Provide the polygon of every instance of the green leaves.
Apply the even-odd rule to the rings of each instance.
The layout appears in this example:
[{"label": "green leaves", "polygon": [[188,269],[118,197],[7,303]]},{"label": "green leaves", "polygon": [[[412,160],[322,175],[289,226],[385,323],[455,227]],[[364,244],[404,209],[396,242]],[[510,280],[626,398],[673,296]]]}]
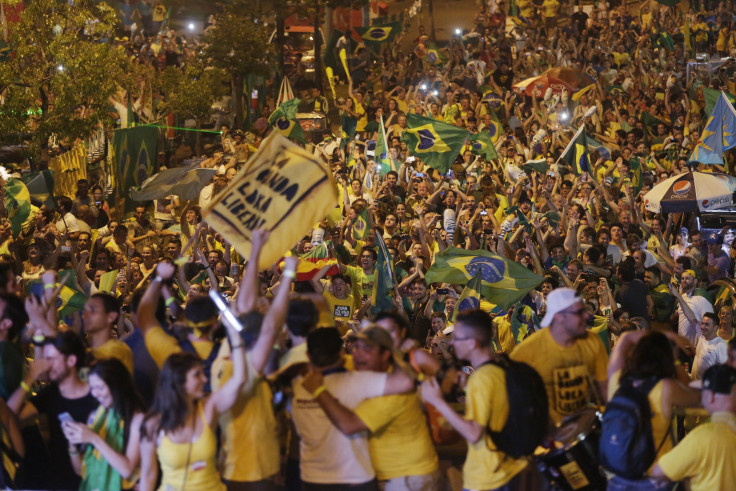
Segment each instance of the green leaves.
[{"label": "green leaves", "polygon": [[11,25],[8,43],[14,54],[0,64],[0,89],[6,89],[5,101],[0,110],[0,134],[19,133],[33,133],[32,145],[37,149],[43,148],[53,132],[60,140],[84,138],[101,122],[110,122],[108,99],[132,70],[124,53],[106,41],[114,36],[117,20],[115,11],[105,3],[91,0],[76,0],[71,4],[54,0],[36,0],[27,3],[19,23]]}]

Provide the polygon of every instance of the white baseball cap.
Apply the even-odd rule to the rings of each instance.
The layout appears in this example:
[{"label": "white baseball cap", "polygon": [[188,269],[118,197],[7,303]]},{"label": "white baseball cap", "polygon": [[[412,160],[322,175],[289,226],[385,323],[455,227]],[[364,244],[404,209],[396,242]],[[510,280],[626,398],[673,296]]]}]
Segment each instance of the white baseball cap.
[{"label": "white baseball cap", "polygon": [[546,298],[546,312],[540,324],[543,327],[547,327],[551,324],[553,319],[556,314],[563,311],[572,305],[582,300],[574,289],[568,288],[557,288],[548,294]]}]

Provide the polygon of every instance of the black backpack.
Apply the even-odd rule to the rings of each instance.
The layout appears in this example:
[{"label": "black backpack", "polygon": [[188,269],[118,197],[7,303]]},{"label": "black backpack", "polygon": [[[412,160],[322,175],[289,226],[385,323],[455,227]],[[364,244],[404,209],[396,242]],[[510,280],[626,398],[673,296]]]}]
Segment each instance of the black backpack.
[{"label": "black backpack", "polygon": [[498,355],[496,360],[488,362],[504,369],[509,412],[508,419],[501,431],[494,431],[488,426],[487,431],[496,448],[513,458],[519,458],[531,455],[542,442],[548,431],[549,417],[548,399],[544,383],[537,371],[528,364],[512,360],[505,355]]},{"label": "black backpack", "polygon": [[648,395],[657,382],[658,378],[650,377],[635,386],[632,380],[623,381],[607,405],[602,421],[602,430],[599,446],[599,461],[603,467],[617,475],[629,479],[637,479],[643,477],[655,460],[658,449],[655,446],[651,423],[651,412]]}]

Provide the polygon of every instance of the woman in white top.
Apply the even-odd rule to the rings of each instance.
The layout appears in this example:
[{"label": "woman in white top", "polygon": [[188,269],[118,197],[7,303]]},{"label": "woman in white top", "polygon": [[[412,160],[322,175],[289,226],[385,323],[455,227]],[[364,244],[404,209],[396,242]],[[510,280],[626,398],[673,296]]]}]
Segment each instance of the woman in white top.
[{"label": "woman in white top", "polygon": [[676,239],[676,243],[671,246],[669,251],[672,257],[675,261],[684,254],[687,248],[690,244],[689,241],[689,237],[687,228],[682,227],[679,232]]}]

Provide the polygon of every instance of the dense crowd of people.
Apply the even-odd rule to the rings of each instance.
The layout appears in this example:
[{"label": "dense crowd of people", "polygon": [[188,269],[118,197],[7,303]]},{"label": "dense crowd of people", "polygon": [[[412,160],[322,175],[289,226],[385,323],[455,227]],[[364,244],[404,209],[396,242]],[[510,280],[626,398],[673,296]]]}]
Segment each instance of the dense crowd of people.
[{"label": "dense crowd of people", "polygon": [[[672,483],[688,480],[692,490],[728,489],[736,479],[736,348],[732,289],[736,251],[733,229],[702,230],[696,213],[651,213],[644,208],[644,195],[660,182],[689,169],[688,161],[708,119],[706,89],[736,93],[736,67],[725,58],[715,71],[687,65],[697,52],[716,60],[736,49],[728,5],[703,5],[687,11],[654,3],[632,9],[603,2],[595,8],[518,0],[511,30],[505,4],[483,4],[469,27],[438,49],[421,27],[408,52],[403,34],[372,55],[349,34],[338,43],[349,48],[350,83],[339,85],[333,101],[320,88],[297,84],[302,104],[329,117],[338,132],[331,141],[306,144],[332,172],[339,189],[340,217],[318,223],[279,263],[260,271],[257,265],[270,233],[254,229],[250,257],[243,257],[202,217],[269,132],[268,110],[249,128],[224,130],[198,165],[217,170],[196,201],[172,196],[136,204],[134,216],[126,219],[107,194],[104,175],[78,181],[75,197],[57,196],[55,209],[37,202],[19,234],[12,233],[11,217],[0,218],[0,483],[21,489],[150,490],[521,490],[553,488],[570,475],[544,471],[556,449],[554,429],[579,422],[580,414],[643,393],[651,459],[637,476],[578,465],[590,490],[601,477],[613,489],[671,489]],[[463,309],[464,283],[430,283],[424,278],[439,256],[455,248],[494,254],[544,278],[510,306],[484,300],[471,309]],[[180,66],[189,57],[185,41],[166,29],[162,0],[137,2],[137,11],[126,1],[121,13],[134,38],[122,42],[151,67]],[[412,113],[491,137],[496,158],[466,143],[446,173],[426,164],[406,138]],[[519,361],[531,366],[543,384],[548,432],[535,456],[515,453],[502,437],[511,421],[530,426],[514,395],[520,390],[509,376]],[[574,90],[519,91],[513,85],[557,66],[577,70],[586,81]],[[395,282],[391,309],[376,309],[378,243],[386,243]],[[588,170],[574,169],[559,158],[581,125],[597,145],[588,149]],[[305,276],[299,262],[319,251],[325,266]],[[209,292],[219,292],[238,319],[228,322]],[[694,165],[701,172],[734,173],[727,154],[725,165]],[[377,155],[372,144],[385,138],[386,156]],[[155,107],[141,97],[138,112]],[[603,436],[615,417],[603,418]],[[178,153],[169,166],[191,156]]]}]

